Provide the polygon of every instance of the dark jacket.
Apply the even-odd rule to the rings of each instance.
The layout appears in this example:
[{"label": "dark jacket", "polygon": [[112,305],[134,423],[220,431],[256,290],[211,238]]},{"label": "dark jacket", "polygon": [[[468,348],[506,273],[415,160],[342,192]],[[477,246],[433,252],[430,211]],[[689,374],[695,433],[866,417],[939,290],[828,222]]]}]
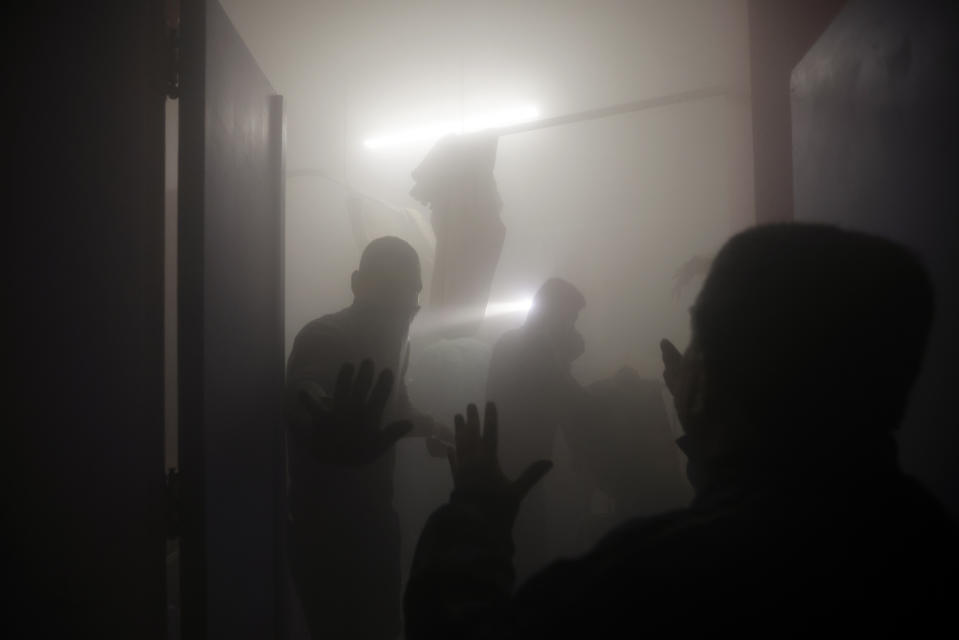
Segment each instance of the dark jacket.
[{"label": "dark jacket", "polygon": [[760,469],[721,461],[701,465],[698,495],[689,508],[631,521],[606,536],[591,552],[581,558],[558,561],[513,592],[510,529],[480,497],[453,494],[450,503],[433,514],[422,535],[405,597],[407,638],[473,638],[726,637],[803,637],[820,636],[857,637],[920,637],[946,623],[945,638],[956,633],[957,529],[934,498],[897,468],[894,445],[884,443],[866,456],[854,455],[838,465],[796,459],[771,461]]}]

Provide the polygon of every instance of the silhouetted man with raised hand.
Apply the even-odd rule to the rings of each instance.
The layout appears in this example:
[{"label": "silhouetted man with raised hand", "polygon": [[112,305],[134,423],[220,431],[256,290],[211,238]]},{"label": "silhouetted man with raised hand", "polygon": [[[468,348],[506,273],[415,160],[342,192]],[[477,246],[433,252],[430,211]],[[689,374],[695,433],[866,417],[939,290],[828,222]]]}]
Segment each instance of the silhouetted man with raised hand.
[{"label": "silhouetted man with raised hand", "polygon": [[678,442],[689,458],[688,473],[697,492],[690,508],[629,522],[609,534],[585,557],[555,563],[513,592],[511,527],[524,492],[548,469],[548,462],[538,461],[514,484],[506,480],[498,466],[496,412],[488,409],[483,434],[475,408],[457,422],[454,490],[449,502],[430,517],[420,540],[405,598],[407,638],[708,637],[920,637],[956,635],[957,528],[934,498],[898,468],[894,432],[903,416],[910,387],[917,375],[934,308],[930,280],[911,253],[877,237],[814,225],[777,225],[752,229],[732,238],[717,256],[692,312],[693,339],[684,356],[666,340],[662,344],[666,378],[686,434]]},{"label": "silhouetted man with raised hand", "polygon": [[[287,379],[289,438],[291,571],[313,638],[393,639],[401,632],[400,531],[393,505],[393,480],[396,440],[406,434],[430,437],[432,454],[445,456],[446,448],[430,436],[441,435],[445,428],[410,405],[403,380],[410,324],[417,311],[421,287],[419,258],[412,247],[397,237],[382,237],[369,243],[351,280],[354,302],[350,307],[310,322],[298,333],[288,362]],[[382,370],[374,385],[374,367]]]}]

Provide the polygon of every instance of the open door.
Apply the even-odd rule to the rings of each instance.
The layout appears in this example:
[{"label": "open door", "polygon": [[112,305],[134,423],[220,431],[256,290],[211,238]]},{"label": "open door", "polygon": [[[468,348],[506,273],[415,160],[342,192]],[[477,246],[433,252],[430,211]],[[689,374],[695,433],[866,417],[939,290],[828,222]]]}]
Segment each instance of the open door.
[{"label": "open door", "polygon": [[216,0],[184,0],[180,18],[181,42],[179,179],[179,459],[182,479],[181,626],[183,638],[273,637],[277,636],[280,589],[280,527],[283,358],[283,104]]}]

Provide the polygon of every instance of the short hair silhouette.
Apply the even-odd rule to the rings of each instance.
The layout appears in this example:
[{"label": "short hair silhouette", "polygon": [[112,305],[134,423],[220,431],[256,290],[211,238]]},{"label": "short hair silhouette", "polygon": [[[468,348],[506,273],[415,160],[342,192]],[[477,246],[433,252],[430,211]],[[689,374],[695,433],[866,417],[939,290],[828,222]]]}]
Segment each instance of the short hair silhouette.
[{"label": "short hair silhouette", "polygon": [[542,319],[573,316],[586,306],[586,300],[582,293],[573,285],[567,281],[559,278],[550,278],[541,286],[535,295],[529,318],[535,321]]},{"label": "short hair silhouette", "polygon": [[362,274],[369,277],[394,279],[398,277],[403,278],[414,275],[418,280],[420,276],[420,264],[418,256],[415,250],[409,243],[395,236],[384,236],[372,240],[366,247],[362,253],[358,270]]},{"label": "short hair silhouette", "polygon": [[702,353],[707,384],[716,397],[737,403],[746,428],[815,429],[818,425],[834,431],[837,426],[857,432],[893,430],[902,418],[909,391],[918,373],[933,314],[932,282],[915,256],[905,248],[879,237],[823,225],[778,224],[752,228],[732,238],[718,254],[693,310],[693,328]]},{"label": "short hair silhouette", "polygon": [[419,258],[414,248],[402,239],[392,236],[384,236],[371,241],[363,251],[358,269],[351,276],[351,286],[355,299],[408,309],[416,305],[416,298],[422,288]]}]

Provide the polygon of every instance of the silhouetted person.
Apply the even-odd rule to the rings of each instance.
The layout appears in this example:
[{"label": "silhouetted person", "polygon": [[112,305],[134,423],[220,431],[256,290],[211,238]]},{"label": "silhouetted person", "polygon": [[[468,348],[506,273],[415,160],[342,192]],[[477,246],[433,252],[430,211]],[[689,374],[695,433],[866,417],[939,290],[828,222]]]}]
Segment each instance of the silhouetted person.
[{"label": "silhouetted person", "polygon": [[[574,326],[580,312],[585,306],[585,298],[573,285],[564,280],[553,278],[546,281],[536,294],[524,325],[503,334],[493,349],[487,381],[487,399],[495,403],[504,417],[500,437],[500,460],[505,472],[511,476],[518,474],[532,460],[551,457],[557,432],[563,428],[568,442],[578,440],[571,430],[580,424],[577,415],[587,395],[571,375],[571,363],[584,352],[584,341]],[[542,568],[551,558],[548,538],[548,498],[543,486],[532,489],[514,529],[517,573],[523,578]]]},{"label": "silhouetted person", "polygon": [[[406,433],[423,436],[437,435],[443,428],[410,405],[403,380],[409,326],[418,309],[417,300],[421,287],[419,258],[412,247],[396,237],[382,237],[371,242],[363,252],[358,270],[352,274],[353,305],[308,323],[296,337],[287,368],[287,409],[290,426],[290,555],[291,571],[313,638],[395,638],[401,630],[400,534],[393,502],[394,442]],[[372,394],[373,409],[364,409],[364,401],[373,381],[374,365],[383,371]],[[352,363],[361,362],[355,384]],[[432,453],[445,456],[445,447],[440,446]],[[350,428],[351,419],[363,427]],[[379,431],[380,423],[393,423]]]},{"label": "silhouetted person", "polygon": [[666,340],[662,344],[667,380],[686,434],[680,440],[697,494],[690,508],[631,521],[609,534],[585,557],[555,563],[512,594],[511,526],[523,494],[548,468],[548,461],[535,464],[515,483],[508,483],[496,464],[496,411],[488,412],[483,436],[473,407],[466,422],[457,419],[454,489],[449,503],[432,515],[420,539],[405,599],[407,638],[706,637],[923,637],[956,635],[957,528],[929,492],[899,470],[893,434],[905,411],[909,389],[918,372],[933,310],[931,284],[912,254],[883,239],[822,226],[780,225],[752,229],[733,237],[718,254],[692,312],[693,340],[683,356]]}]

